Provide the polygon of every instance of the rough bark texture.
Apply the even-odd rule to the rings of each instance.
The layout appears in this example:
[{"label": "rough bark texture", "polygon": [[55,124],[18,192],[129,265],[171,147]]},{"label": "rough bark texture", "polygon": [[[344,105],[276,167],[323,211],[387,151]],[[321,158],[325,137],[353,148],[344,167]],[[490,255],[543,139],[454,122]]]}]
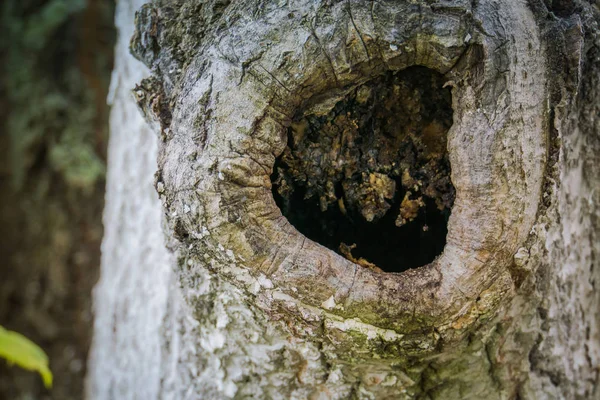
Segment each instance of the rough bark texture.
[{"label": "rough bark texture", "polygon": [[[154,182],[164,210],[167,242],[177,261],[157,272],[148,272],[150,259],[126,264],[120,254],[137,233],[126,225],[138,219],[117,220],[108,207],[106,224],[118,235],[105,237],[104,282],[97,295],[97,338],[88,395],[92,398],[386,398],[478,399],[597,398],[599,346],[598,238],[599,106],[598,8],[589,2],[493,1],[286,2],[254,1],[227,2],[159,1],[143,6],[136,17],[131,49],[155,74],[136,85],[134,98],[158,134],[158,169]],[[441,73],[452,92],[453,124],[447,134],[447,149],[455,192],[444,250],[432,263],[398,273],[384,273],[349,255],[345,257],[305,237],[286,219],[274,200],[271,177],[277,159],[286,150],[299,118],[327,118],[365,84],[416,65]],[[132,61],[122,54],[116,71],[117,95],[125,99]],[[113,207],[133,201],[150,209],[155,199],[112,190]],[[323,158],[309,159],[319,152],[306,152],[307,181],[321,172]],[[113,176],[113,185],[149,182],[148,169],[136,177]],[[132,158],[123,145],[114,147],[113,169]],[[128,273],[135,277],[119,295],[108,289]],[[148,232],[158,232],[158,220],[144,220]],[[395,197],[390,183],[379,199]],[[144,243],[133,248],[141,258],[150,241]],[[121,49],[123,53],[128,23],[122,24]],[[132,18],[123,4],[121,18]],[[343,199],[352,199],[351,190],[344,189]],[[119,353],[101,354],[116,345]],[[152,307],[138,310],[140,302],[148,302]],[[115,321],[110,329],[100,321]]]},{"label": "rough bark texture", "polygon": [[0,255],[0,325],[24,334],[39,344],[48,353],[55,380],[53,390],[46,390],[37,374],[13,367],[0,360],[0,399],[81,399],[92,330],[91,291],[98,277],[102,234],[101,217],[103,201],[108,109],[106,103],[115,35],[112,26],[114,3],[103,0],[5,0],[0,3],[0,125]]}]

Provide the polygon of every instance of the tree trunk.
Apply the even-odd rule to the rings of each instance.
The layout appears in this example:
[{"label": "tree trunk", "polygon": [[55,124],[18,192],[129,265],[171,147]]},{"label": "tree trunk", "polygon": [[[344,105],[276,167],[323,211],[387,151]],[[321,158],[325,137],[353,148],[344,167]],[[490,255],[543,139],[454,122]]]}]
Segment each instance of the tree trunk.
[{"label": "tree trunk", "polygon": [[[95,296],[95,337],[88,384],[89,399],[175,398],[429,398],[434,399],[597,398],[600,350],[599,243],[599,52],[598,8],[586,1],[542,1],[282,2],[269,1],[209,2],[157,0],[148,5],[121,2],[117,18],[120,35],[115,68],[102,277]],[[131,51],[153,71],[148,78],[127,52],[129,37]],[[134,109],[136,102],[157,136],[153,136]]]}]

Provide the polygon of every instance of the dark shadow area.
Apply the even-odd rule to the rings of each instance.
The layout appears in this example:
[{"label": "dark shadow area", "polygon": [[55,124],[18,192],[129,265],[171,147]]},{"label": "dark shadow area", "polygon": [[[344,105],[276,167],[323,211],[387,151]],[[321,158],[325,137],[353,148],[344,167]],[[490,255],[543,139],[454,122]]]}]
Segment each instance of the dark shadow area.
[{"label": "dark shadow area", "polygon": [[1,0],[0,5],[0,22],[3,34],[0,40],[0,189],[0,255],[0,326],[23,335],[37,344],[47,354],[54,380],[52,389],[45,388],[38,374],[8,363],[0,356],[0,399],[79,400],[84,398],[84,381],[93,328],[92,289],[99,275],[104,197],[109,108],[106,101],[112,67],[116,32],[114,25],[115,0],[58,1],[46,0]]},{"label": "dark shadow area", "polygon": [[364,266],[377,267],[386,272],[399,272],[430,263],[442,252],[446,242],[447,224],[455,194],[450,178],[450,168],[446,147],[446,134],[452,123],[451,95],[449,90],[442,88],[444,81],[442,76],[426,68],[414,67],[397,73],[390,72],[354,90],[325,116],[305,115],[299,112],[288,132],[288,146],[276,162],[272,178],[274,199],[284,215],[305,236]]},{"label": "dark shadow area", "polygon": [[[399,272],[429,263],[442,252],[446,241],[448,212],[440,212],[431,201],[427,202],[424,210],[415,220],[401,227],[394,225],[396,215],[390,212],[375,223],[367,222],[360,216],[343,215],[335,206],[322,213],[315,198],[304,200],[305,191],[298,189],[290,199],[284,199],[279,194],[275,195],[276,202],[290,222],[302,233],[312,240],[343,255],[339,249],[341,243],[358,245],[351,253],[357,258],[362,257],[388,272]],[[400,203],[397,199],[391,206],[398,209]]]}]

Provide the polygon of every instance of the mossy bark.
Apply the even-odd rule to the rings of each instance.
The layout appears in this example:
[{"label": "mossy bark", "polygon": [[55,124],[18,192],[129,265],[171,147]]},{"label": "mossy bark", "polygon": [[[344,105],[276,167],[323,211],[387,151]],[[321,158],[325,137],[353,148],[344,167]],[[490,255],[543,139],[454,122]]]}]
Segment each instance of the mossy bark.
[{"label": "mossy bark", "polygon": [[[160,282],[144,272],[152,263],[142,256],[149,243],[130,249],[145,268],[117,262],[122,244],[136,239],[128,221],[106,220],[113,227],[106,239],[106,279],[99,288],[96,309],[104,321],[120,321],[138,310],[129,305],[147,301],[157,313],[114,324],[112,331],[97,323],[89,398],[134,398],[143,390],[145,398],[413,398],[434,399],[595,398],[600,356],[597,279],[600,275],[597,214],[600,206],[598,104],[598,10],[588,2],[501,1],[273,2],[269,1],[207,2],[158,0],[143,6],[136,16],[131,50],[154,74],[134,87],[135,101],[158,134],[157,170],[154,181],[163,209],[167,245],[177,261],[160,268]],[[329,119],[322,126],[341,124],[351,131],[352,121],[338,121],[337,106],[361,97],[358,91],[387,75],[423,66],[442,75],[452,94],[453,121],[445,142],[454,190],[449,218],[444,252],[428,264],[394,274],[353,256],[350,242],[340,255],[305,236],[292,225],[274,200],[272,175],[279,156],[296,170],[276,185],[314,183],[311,189],[323,198],[324,210],[343,199],[370,223],[390,211],[383,203],[396,195],[377,141],[359,151],[374,156],[360,165],[373,202],[352,191],[352,180],[328,198],[327,179],[335,179],[335,170],[318,142],[329,131],[321,129],[307,151],[294,149],[300,115]],[[153,287],[160,297],[128,285],[125,297],[110,288],[123,273]],[[117,69],[121,82],[130,82],[132,61],[123,56]],[[138,356],[155,363],[134,368],[143,379],[135,385],[136,375],[119,366],[134,363]],[[127,202],[126,193],[115,190],[107,195],[115,212]],[[160,224],[137,218],[152,235],[152,250],[164,244],[155,237]],[[131,190],[137,203],[156,208],[156,198]],[[133,156],[122,147],[115,149],[115,167]],[[400,226],[421,206],[406,204]],[[108,345],[124,352],[109,358],[101,352]],[[427,143],[425,127],[413,133],[420,143]],[[127,123],[114,125],[121,136],[127,135]],[[135,325],[144,339],[129,341]],[[405,166],[410,178],[419,161]],[[139,171],[140,185],[148,183],[148,175]],[[121,87],[122,104],[132,107]],[[115,189],[123,178],[113,175]]]}]

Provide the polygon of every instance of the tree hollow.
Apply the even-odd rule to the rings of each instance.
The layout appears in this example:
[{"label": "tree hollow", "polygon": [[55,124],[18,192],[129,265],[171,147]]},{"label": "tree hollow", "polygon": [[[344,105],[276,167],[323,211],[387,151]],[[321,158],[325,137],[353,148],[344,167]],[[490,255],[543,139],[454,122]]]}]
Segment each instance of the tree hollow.
[{"label": "tree hollow", "polygon": [[390,71],[354,89],[325,114],[317,115],[305,110],[298,111],[288,131],[288,144],[281,156],[277,159],[272,177],[274,199],[285,217],[305,236],[359,264],[388,272],[400,272],[430,263],[442,252],[446,242],[447,224],[456,193],[450,179],[450,166],[447,150],[447,133],[452,124],[451,92],[444,86],[444,76],[426,67],[411,67],[398,72]]}]

